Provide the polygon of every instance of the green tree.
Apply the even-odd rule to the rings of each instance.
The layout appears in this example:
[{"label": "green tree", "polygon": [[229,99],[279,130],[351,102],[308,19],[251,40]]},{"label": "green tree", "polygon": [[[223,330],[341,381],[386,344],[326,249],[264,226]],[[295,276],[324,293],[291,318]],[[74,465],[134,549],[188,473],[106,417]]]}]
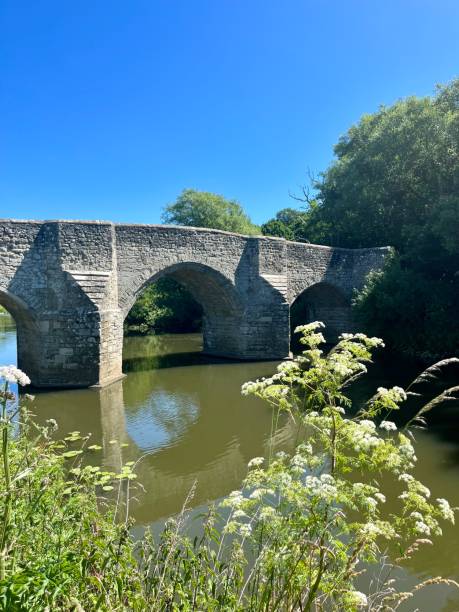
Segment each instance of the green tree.
[{"label": "green tree", "polygon": [[261,226],[262,235],[282,237],[288,240],[309,242],[307,235],[308,233],[308,212],[290,208],[286,208],[281,210],[276,214],[275,218],[271,219]]},{"label": "green tree", "polygon": [[202,308],[185,288],[171,278],[163,277],[146,288],[139,297],[130,311],[126,319],[126,325],[128,330],[144,333],[154,332],[171,332],[182,333],[199,331],[201,327],[202,313]]},{"label": "green tree", "polygon": [[390,245],[396,248],[397,256],[389,262],[384,272],[371,278],[356,302],[363,323],[371,333],[381,333],[392,347],[412,355],[430,358],[459,352],[459,331],[457,327],[457,307],[459,296],[459,78],[447,85],[438,87],[435,95],[422,98],[411,97],[381,108],[373,114],[366,115],[341,138],[335,147],[336,161],[312,184],[316,191],[317,203],[307,209],[307,236],[312,242],[352,248]]},{"label": "green tree", "polygon": [[436,96],[421,98],[411,97],[387,107],[383,106],[374,114],[363,116],[357,125],[352,126],[335,147],[336,160],[314,185],[318,192],[319,207],[311,212],[310,231],[315,232],[314,239],[323,239],[336,246],[363,247],[379,245],[392,245],[403,252],[440,213],[449,196],[459,196],[459,79],[447,86],[439,88]]},{"label": "green tree", "polygon": [[162,215],[162,219],[165,223],[195,227],[200,227],[224,230],[237,233],[253,235],[261,233],[258,226],[254,225],[239,203],[234,200],[229,200],[222,196],[214,193],[185,189],[178,197],[176,201],[166,207]]}]

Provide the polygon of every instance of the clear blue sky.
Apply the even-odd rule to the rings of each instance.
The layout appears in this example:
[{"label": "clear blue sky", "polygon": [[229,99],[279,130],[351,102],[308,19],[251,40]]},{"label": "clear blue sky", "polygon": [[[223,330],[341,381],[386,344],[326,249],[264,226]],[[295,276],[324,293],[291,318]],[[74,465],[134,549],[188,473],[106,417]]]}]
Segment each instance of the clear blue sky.
[{"label": "clear blue sky", "polygon": [[0,0],[0,217],[98,219],[152,223],[159,222],[161,209],[186,187],[217,192],[240,201],[256,223],[261,222],[292,202],[287,194],[306,181],[307,168],[319,173],[333,159],[332,145],[360,115],[404,96],[431,94],[437,82],[445,82],[459,75],[459,2],[455,0],[82,0],[72,1]]}]

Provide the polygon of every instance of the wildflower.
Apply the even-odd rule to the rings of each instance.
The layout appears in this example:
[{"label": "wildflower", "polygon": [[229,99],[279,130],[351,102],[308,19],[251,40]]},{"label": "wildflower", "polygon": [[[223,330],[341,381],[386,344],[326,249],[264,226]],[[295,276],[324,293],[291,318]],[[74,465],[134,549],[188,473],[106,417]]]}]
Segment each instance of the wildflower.
[{"label": "wildflower", "polygon": [[391,421],[382,421],[379,426],[382,429],[388,431],[393,431],[397,430],[397,426]]},{"label": "wildflower", "polygon": [[51,418],[46,420],[46,423],[48,426],[52,431],[56,431],[58,429],[58,425],[55,419]]},{"label": "wildflower", "polygon": [[319,328],[324,328],[325,326],[323,322],[317,321],[315,321],[308,324],[297,326],[294,331],[294,333],[306,333],[314,331]]},{"label": "wildflower", "polygon": [[236,491],[232,491],[224,501],[223,499],[222,505],[224,506],[228,506],[236,509],[241,505],[244,500],[244,498],[241,491],[237,490]]},{"label": "wildflower", "polygon": [[365,607],[368,605],[368,601],[367,596],[363,593],[359,591],[351,591],[347,593],[346,602],[351,605],[359,607]]},{"label": "wildflower", "polygon": [[416,482],[415,484],[415,488],[418,493],[427,498],[429,498],[431,494],[429,489],[424,485],[422,483]]},{"label": "wildflower", "polygon": [[23,372],[19,369],[13,365],[6,366],[0,367],[0,378],[2,378],[6,381],[23,386],[27,386],[31,382],[29,377]]},{"label": "wildflower", "polygon": [[273,518],[276,514],[276,513],[275,509],[271,506],[266,506],[260,511],[260,515],[259,515],[261,520],[269,520]]},{"label": "wildflower", "polygon": [[415,527],[416,531],[420,534],[430,535],[431,531],[430,527],[424,522],[422,521],[417,521],[415,525]]},{"label": "wildflower", "polygon": [[363,428],[371,430],[375,430],[376,426],[374,422],[370,420],[364,419],[360,421],[360,424]]},{"label": "wildflower", "polygon": [[239,525],[239,532],[241,536],[246,537],[250,536],[252,532],[252,530],[251,525],[247,524],[241,524],[243,525]]},{"label": "wildflower", "polygon": [[408,483],[414,481],[414,480],[413,476],[407,473],[403,473],[399,476],[398,480]]},{"label": "wildflower", "polygon": [[264,462],[264,457],[255,457],[250,460],[248,464],[248,468],[251,468],[261,466]]},{"label": "wildflower", "polygon": [[454,512],[449,503],[446,499],[442,498],[437,498],[436,500],[438,504],[440,513],[443,519],[448,520],[454,524]]}]

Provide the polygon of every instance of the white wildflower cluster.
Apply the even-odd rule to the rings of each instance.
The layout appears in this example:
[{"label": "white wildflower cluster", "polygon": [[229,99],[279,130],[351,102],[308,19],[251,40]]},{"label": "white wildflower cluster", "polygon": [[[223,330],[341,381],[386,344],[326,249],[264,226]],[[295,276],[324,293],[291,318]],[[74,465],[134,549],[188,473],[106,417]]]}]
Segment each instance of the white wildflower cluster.
[{"label": "white wildflower cluster", "polygon": [[376,510],[378,503],[385,503],[386,499],[384,495],[375,487],[371,485],[359,482],[357,482],[352,484],[353,499],[361,504],[362,507],[372,512]]},{"label": "white wildflower cluster", "polygon": [[426,523],[422,521],[417,521],[415,524],[415,528],[416,532],[420,535],[425,535],[429,536],[431,534],[431,530],[429,526]]},{"label": "white wildflower cluster", "polygon": [[349,376],[353,374],[355,370],[355,368],[351,366],[343,357],[340,353],[336,353],[331,355],[329,359],[329,363],[331,364],[333,369],[335,373],[344,378]]},{"label": "white wildflower cluster", "polygon": [[263,381],[256,380],[258,381],[250,381],[242,385],[241,390],[242,395],[246,396],[252,394],[256,394],[256,393],[261,391],[265,386]]},{"label": "white wildflower cluster", "polygon": [[248,468],[254,468],[263,465],[265,459],[263,458],[265,457],[254,457],[256,458],[252,458],[248,463]]},{"label": "white wildflower cluster", "polygon": [[303,455],[312,455],[313,453],[313,448],[311,444],[312,443],[307,442],[305,443],[301,443],[297,448],[297,453]]},{"label": "white wildflower cluster", "polygon": [[403,492],[399,497],[400,499],[404,500],[412,498],[417,495],[427,499],[430,497],[431,493],[429,489],[423,484],[412,477],[408,479],[409,474],[402,474],[403,478],[399,477],[399,479],[406,482],[408,486],[408,491]]},{"label": "white wildflower cluster", "polygon": [[343,333],[339,336],[339,340],[348,341],[356,341],[364,343],[367,347],[385,347],[384,343],[382,339],[377,337],[369,337],[362,333]]},{"label": "white wildflower cluster", "polygon": [[6,366],[0,367],[0,377],[9,383],[18,384],[22,386],[26,386],[30,384],[30,378],[22,371],[13,365]]},{"label": "white wildflower cluster", "polygon": [[271,506],[264,506],[260,511],[259,518],[260,516],[260,520],[271,520],[276,517],[277,514],[275,509]]},{"label": "white wildflower cluster", "polygon": [[370,452],[378,446],[384,444],[384,440],[376,433],[376,426],[373,421],[364,419],[355,424],[354,423],[352,441],[353,447],[356,452]]},{"label": "white wildflower cluster", "polygon": [[436,499],[440,513],[440,514],[444,520],[447,520],[454,524],[455,520],[454,519],[454,510],[450,506],[449,502],[443,498],[438,498]]},{"label": "white wildflower cluster", "polygon": [[320,321],[315,321],[310,323],[298,326],[295,328],[294,333],[297,333],[308,334],[318,329],[323,328],[325,327],[324,323]]},{"label": "white wildflower cluster", "polygon": [[391,421],[389,421],[383,420],[379,425],[380,428],[386,431],[396,431],[397,429],[397,427],[395,423]]},{"label": "white wildflower cluster", "polygon": [[234,509],[239,509],[244,501],[244,497],[241,490],[232,491],[222,503],[222,506],[226,506],[230,507]]},{"label": "white wildflower cluster", "polygon": [[388,389],[384,387],[380,387],[377,389],[378,399],[387,403],[392,406],[395,406],[407,399],[407,395],[404,389],[397,386]]},{"label": "white wildflower cluster", "polygon": [[417,459],[415,453],[413,446],[411,442],[407,437],[402,434],[399,434],[399,439],[400,443],[398,447],[399,454],[401,455],[402,459],[404,459],[409,467],[413,467]]},{"label": "white wildflower cluster", "polygon": [[285,361],[283,362],[277,366],[277,369],[278,373],[287,374],[298,371],[298,366],[296,362],[294,361]]},{"label": "white wildflower cluster", "polygon": [[360,531],[361,536],[367,538],[374,539],[379,536],[382,536],[386,538],[390,538],[395,537],[396,533],[394,529],[388,522],[384,521],[376,520],[378,521],[370,521],[363,525]]},{"label": "white wildflower cluster", "polygon": [[239,534],[243,537],[245,538],[250,536],[252,532],[252,528],[250,524],[242,524],[240,525],[239,526]]},{"label": "white wildflower cluster", "polygon": [[350,591],[346,593],[345,600],[346,603],[349,607],[350,610],[354,607],[361,608],[368,606],[368,601],[367,596],[363,593],[359,591]]},{"label": "white wildflower cluster", "polygon": [[303,473],[307,468],[309,464],[308,458],[301,454],[295,454],[291,459],[290,463],[293,473],[299,475]]},{"label": "white wildflower cluster", "polygon": [[425,498],[429,498],[431,494],[430,490],[426,486],[421,483],[415,480],[416,484],[416,492],[425,497]]},{"label": "white wildflower cluster", "polygon": [[305,485],[312,497],[318,497],[326,501],[332,501],[337,495],[338,491],[333,477],[329,474],[323,474],[319,477],[308,475],[305,480]]}]

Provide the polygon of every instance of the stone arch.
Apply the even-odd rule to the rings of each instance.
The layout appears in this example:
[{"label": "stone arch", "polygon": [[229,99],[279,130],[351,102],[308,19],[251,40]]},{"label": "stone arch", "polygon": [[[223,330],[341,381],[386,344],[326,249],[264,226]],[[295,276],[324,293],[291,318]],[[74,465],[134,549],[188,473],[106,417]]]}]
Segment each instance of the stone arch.
[{"label": "stone arch", "polygon": [[9,313],[14,319],[16,326],[17,358],[18,367],[25,372],[31,379],[33,384],[39,378],[40,360],[40,352],[37,322],[34,313],[25,303],[25,302],[10,292],[5,290],[0,290],[0,303]]},{"label": "stone arch", "polygon": [[240,324],[243,313],[243,308],[240,297],[233,282],[220,272],[209,266],[195,262],[179,262],[166,267],[150,276],[147,281],[141,283],[131,296],[123,312],[124,319],[138,297],[147,286],[165,276],[169,276],[186,288],[203,309],[203,352],[210,354],[230,357],[240,355]]},{"label": "stone arch", "polygon": [[293,329],[297,324],[308,323],[314,321],[322,321],[325,325],[325,337],[327,342],[334,343],[342,332],[347,332],[352,331],[353,327],[351,307],[350,299],[341,289],[330,283],[326,282],[319,282],[310,286],[297,295],[291,304],[290,310],[291,316],[291,322]]}]

